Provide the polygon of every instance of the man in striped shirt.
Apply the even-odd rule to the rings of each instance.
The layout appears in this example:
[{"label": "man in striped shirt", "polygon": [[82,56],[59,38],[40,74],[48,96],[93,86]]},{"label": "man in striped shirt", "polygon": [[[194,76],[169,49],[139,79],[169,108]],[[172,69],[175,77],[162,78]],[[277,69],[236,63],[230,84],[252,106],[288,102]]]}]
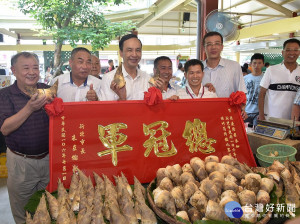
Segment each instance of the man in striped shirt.
[{"label": "man in striped shirt", "polygon": [[[204,65],[204,76],[202,81],[203,85],[211,84],[215,87],[218,97],[229,97],[232,92],[240,91],[247,92],[242,72],[241,67],[237,62],[231,60],[225,59],[221,57],[221,53],[223,49],[223,38],[221,34],[217,32],[209,32],[204,36],[203,41],[203,46],[204,46],[207,58],[203,63]],[[247,115],[245,111],[245,105],[240,109],[242,109],[242,115],[243,119],[247,119]]]},{"label": "man in striped shirt", "polygon": [[36,92],[31,98],[27,93],[27,87],[35,87],[39,89],[49,88],[49,86],[43,83],[38,83],[39,77],[39,61],[37,55],[29,52],[21,52],[12,57],[11,62],[11,69],[17,80],[10,86],[0,90],[0,130],[5,137],[7,148],[7,166],[8,174],[7,185],[12,213],[16,223],[20,224],[25,222],[25,212],[24,207],[32,195],[39,190],[45,189],[49,181],[49,158],[48,154],[49,148],[49,123],[48,116],[43,107],[48,101],[45,94],[39,98]]},{"label": "man in striped shirt", "polygon": [[[300,67],[297,62],[297,60],[300,55],[300,42],[297,38],[292,38],[285,41],[283,45],[282,55],[283,57],[283,62],[279,64],[271,66],[267,69],[260,83],[261,87],[259,97],[259,120],[264,120],[268,117],[272,117],[286,119],[294,119],[291,115],[293,103],[297,91],[300,86]],[[268,99],[265,103],[265,97],[268,92]],[[265,106],[268,113],[265,112]]]}]

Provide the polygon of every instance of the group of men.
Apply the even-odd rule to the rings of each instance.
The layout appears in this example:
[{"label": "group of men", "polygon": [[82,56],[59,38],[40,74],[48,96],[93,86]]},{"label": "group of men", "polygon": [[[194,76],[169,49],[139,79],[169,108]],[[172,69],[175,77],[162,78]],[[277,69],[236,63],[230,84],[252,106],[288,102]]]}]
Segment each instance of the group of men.
[{"label": "group of men", "polygon": [[[114,77],[116,69],[104,75],[101,81],[97,80],[90,76],[97,70],[99,59],[91,55],[87,49],[83,48],[76,48],[72,51],[69,63],[72,71],[70,75],[62,75],[57,78],[52,80],[52,85],[58,78],[59,82],[57,96],[63,99],[64,102],[74,101],[95,100],[142,100],[144,96],[144,92],[147,91],[151,84],[149,82],[151,76],[139,69],[138,65],[142,56],[142,43],[133,33],[122,37],[119,43],[120,56],[123,58],[122,69],[123,76],[126,83],[125,88],[120,88],[114,81]],[[177,96],[181,98],[224,97],[228,97],[232,92],[239,91],[247,92],[239,64],[233,61],[221,58],[221,52],[223,49],[223,36],[216,32],[212,32],[205,35],[203,43],[207,56],[207,60],[202,63],[201,61],[196,62],[195,59],[191,60],[184,65],[183,69],[185,77],[187,81],[185,92],[190,97],[183,97],[182,89],[177,86],[170,83],[173,74],[172,67],[172,62],[169,57],[163,56],[155,58],[153,72],[157,78],[154,85],[162,91],[164,99],[173,99]],[[200,66],[197,71],[189,71],[189,69]],[[194,92],[190,89],[195,86],[199,89]],[[202,94],[208,86],[206,93]],[[211,90],[217,91],[209,94]],[[90,97],[93,92],[93,98]]]},{"label": "group of men", "polygon": [[[120,55],[123,59],[122,68],[122,73],[126,83],[125,87],[120,88],[114,80],[116,69],[109,72],[103,76],[102,81],[94,77],[99,69],[99,59],[91,54],[86,48],[76,48],[72,51],[69,63],[72,70],[70,74],[63,74],[52,80],[51,85],[58,80],[58,89],[57,96],[63,99],[64,102],[83,101],[92,101],[99,100],[103,101],[124,100],[142,100],[144,97],[144,93],[152,85],[148,82],[152,77],[138,68],[142,55],[142,43],[134,34],[130,34],[121,38],[119,43]],[[244,83],[241,75],[241,71],[237,69],[233,72],[228,68],[229,73],[234,81],[234,84],[227,80],[228,86],[224,89],[221,83],[224,81],[215,78],[217,69],[223,72],[223,68],[228,66],[222,65],[216,68],[213,61],[220,60],[215,56],[216,52],[220,56],[223,46],[223,37],[218,33],[213,32],[206,35],[203,42],[208,55],[212,55],[214,57],[208,57],[207,62],[213,66],[203,64],[201,61],[194,59],[187,62],[184,67],[185,75],[187,82],[184,89],[170,83],[173,74],[172,65],[170,57],[162,56],[155,59],[153,71],[155,77],[157,77],[154,85],[162,91],[163,99],[181,99],[209,97],[229,97],[230,93],[239,90],[246,92]],[[224,61],[239,68],[238,63],[224,59],[221,60]],[[205,69],[207,72],[205,86],[202,86]],[[211,90],[216,88],[216,93]],[[210,90],[206,86],[210,87]]]},{"label": "group of men", "polygon": [[[210,32],[205,35],[202,43],[206,53],[207,59],[202,62],[196,59],[192,59],[186,62],[183,67],[186,84],[184,89],[170,83],[172,76],[172,62],[169,57],[163,56],[155,58],[153,72],[156,78],[154,85],[149,82],[151,76],[139,69],[138,65],[142,56],[142,44],[138,37],[132,34],[124,35],[119,42],[120,55],[123,59],[121,66],[123,77],[126,83],[122,88],[114,79],[117,69],[112,70],[103,76],[102,81],[98,78],[100,67],[99,59],[91,54],[86,48],[73,48],[69,62],[71,69],[70,74],[63,74],[52,80],[51,85],[58,80],[58,86],[57,97],[62,98],[64,102],[110,100],[143,100],[145,91],[153,85],[162,92],[163,99],[190,99],[224,97],[229,97],[232,92],[241,91],[247,93],[248,100],[247,105],[242,107],[242,115],[245,120],[248,112],[250,118],[255,118],[259,112],[259,119],[264,119],[264,112],[263,107],[265,95],[268,89],[269,95],[268,104],[274,100],[273,106],[278,104],[277,110],[286,110],[285,115],[290,114],[293,99],[300,81],[299,67],[296,62],[299,55],[299,40],[291,39],[285,42],[283,53],[284,60],[282,64],[270,67],[263,78],[261,70],[264,60],[260,55],[255,55],[251,58],[252,74],[247,75],[244,80],[240,65],[236,62],[221,58],[221,53],[223,49],[223,36],[216,32]],[[39,61],[37,55],[27,52],[22,52],[15,55],[11,60],[11,68],[17,80],[14,84],[0,91],[0,130],[6,138],[7,150],[7,162],[8,176],[7,183],[12,213],[17,224],[25,222],[24,206],[35,191],[46,188],[49,180],[48,135],[49,121],[43,106],[51,101],[44,96],[40,97],[35,94],[31,97],[27,94],[26,86],[41,88],[49,88],[50,86],[39,83]],[[270,115],[284,114],[277,111],[269,110]],[[259,111],[256,109],[259,100]],[[260,94],[258,82],[261,86]],[[287,89],[287,83],[291,83]]]}]

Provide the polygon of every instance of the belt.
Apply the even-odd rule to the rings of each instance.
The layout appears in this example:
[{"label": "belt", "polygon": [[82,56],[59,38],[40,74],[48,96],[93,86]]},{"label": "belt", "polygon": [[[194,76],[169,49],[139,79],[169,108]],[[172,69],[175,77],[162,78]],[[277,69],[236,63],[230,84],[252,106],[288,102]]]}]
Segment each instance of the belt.
[{"label": "belt", "polygon": [[28,155],[17,152],[10,149],[11,152],[19,156],[21,156],[25,158],[36,159],[41,159],[45,158],[48,154],[48,152],[43,154],[37,155]]}]

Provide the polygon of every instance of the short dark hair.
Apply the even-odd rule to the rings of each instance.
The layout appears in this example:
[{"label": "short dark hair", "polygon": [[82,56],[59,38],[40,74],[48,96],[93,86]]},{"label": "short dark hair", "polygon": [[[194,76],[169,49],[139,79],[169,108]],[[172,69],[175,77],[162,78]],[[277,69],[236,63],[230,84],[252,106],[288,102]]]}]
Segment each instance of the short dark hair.
[{"label": "short dark hair", "polygon": [[243,73],[248,73],[247,68],[246,68],[242,66],[241,67]]},{"label": "short dark hair", "polygon": [[182,63],[179,63],[178,65],[178,69],[182,69],[183,67]]},{"label": "short dark hair", "polygon": [[200,65],[201,67],[202,72],[204,69],[203,63],[199,60],[197,59],[192,59],[190,60],[189,60],[185,63],[184,68],[184,69],[186,73],[188,72],[188,68],[191,66]]},{"label": "short dark hair", "polygon": [[83,47],[76,47],[78,48],[74,48],[71,52],[71,59],[73,59],[76,53],[78,53],[80,51],[84,51],[88,53],[90,56],[91,54],[91,52],[87,49]]},{"label": "short dark hair", "polygon": [[166,56],[159,56],[161,57],[157,57],[154,61],[154,67],[156,70],[159,62],[159,61],[166,60],[170,61],[172,65],[172,62],[170,58]]},{"label": "short dark hair", "polygon": [[111,59],[109,59],[108,62],[109,63],[113,62],[113,60]]},{"label": "short dark hair", "polygon": [[27,52],[22,52],[18,53],[11,58],[11,66],[14,66],[16,64],[19,57],[22,56],[26,58],[34,57],[37,61],[39,64],[39,59],[37,55],[35,53]]},{"label": "short dark hair", "polygon": [[211,32],[209,32],[205,34],[203,38],[203,42],[202,42],[204,47],[205,43],[205,41],[207,37],[216,36],[220,36],[222,45],[223,43],[223,37],[219,32],[213,31]]},{"label": "short dark hair", "polygon": [[267,62],[265,63],[265,67],[270,66],[270,64],[271,63]]},{"label": "short dark hair", "polygon": [[243,68],[248,69],[249,65],[246,63],[244,63],[242,67],[245,67]]},{"label": "short dark hair", "polygon": [[264,55],[260,53],[255,53],[251,58],[251,62],[256,59],[261,59],[263,62],[264,64]]},{"label": "short dark hair", "polygon": [[131,39],[131,38],[135,38],[139,40],[142,48],[142,43],[140,39],[138,39],[138,37],[134,34],[128,34],[124,36],[120,39],[119,44],[119,48],[122,52],[123,50],[123,46],[125,41]]},{"label": "short dark hair", "polygon": [[283,45],[283,49],[285,49],[286,45],[289,43],[297,43],[299,46],[300,48],[300,41],[299,40],[295,38],[291,38],[291,39],[286,40]]}]

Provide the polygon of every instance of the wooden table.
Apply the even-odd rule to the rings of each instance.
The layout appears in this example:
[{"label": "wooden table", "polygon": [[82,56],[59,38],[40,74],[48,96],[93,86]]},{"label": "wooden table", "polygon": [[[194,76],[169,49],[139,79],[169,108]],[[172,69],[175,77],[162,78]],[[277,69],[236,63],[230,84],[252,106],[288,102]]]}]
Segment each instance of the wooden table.
[{"label": "wooden table", "polygon": [[247,133],[250,146],[252,150],[253,154],[256,154],[257,148],[263,145],[270,144],[283,144],[291,146],[297,149],[296,160],[299,161],[300,161],[300,140],[292,140],[288,138],[284,139],[286,140],[282,140],[271,138],[266,136],[260,135],[253,133]]}]

